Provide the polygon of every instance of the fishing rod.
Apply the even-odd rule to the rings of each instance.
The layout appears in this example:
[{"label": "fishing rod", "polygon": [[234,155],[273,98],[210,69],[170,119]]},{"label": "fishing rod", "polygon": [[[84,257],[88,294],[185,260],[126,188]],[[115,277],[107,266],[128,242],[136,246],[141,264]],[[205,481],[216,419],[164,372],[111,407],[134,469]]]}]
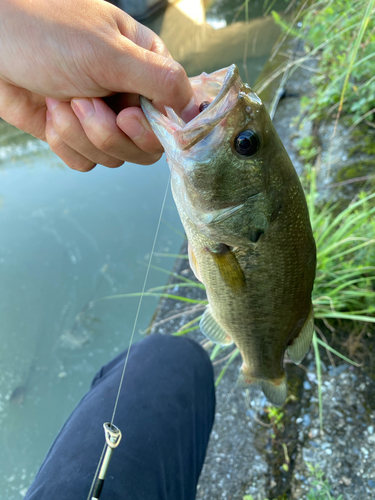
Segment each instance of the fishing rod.
[{"label": "fishing rod", "polygon": [[142,289],[134,322],[129,345],[124,363],[121,377],[118,388],[111,421],[103,423],[105,438],[105,443],[98,464],[87,498],[87,500],[99,500],[104,485],[104,481],[106,476],[111,458],[114,450],[119,446],[122,436],[121,430],[113,423],[115,416],[124,378],[125,373],[133,340],[143,298],[153,255],[165,205],[171,177],[169,175],[160,212],[159,218],[152,246]]},{"label": "fishing rod", "polygon": [[122,434],[119,428],[113,424],[107,422],[103,424],[105,435],[105,441],[106,441],[104,457],[101,461],[101,465],[98,473],[96,481],[93,488],[91,500],[99,500],[100,495],[104,484],[104,481],[112,455],[114,449],[117,448],[120,443],[122,436]]}]

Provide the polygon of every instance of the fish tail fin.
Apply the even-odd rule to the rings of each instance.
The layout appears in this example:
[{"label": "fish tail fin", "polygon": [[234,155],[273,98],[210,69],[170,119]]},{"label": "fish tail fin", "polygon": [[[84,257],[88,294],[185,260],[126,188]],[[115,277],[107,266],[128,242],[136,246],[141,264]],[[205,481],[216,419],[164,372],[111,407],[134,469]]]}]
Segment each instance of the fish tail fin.
[{"label": "fish tail fin", "polygon": [[243,368],[244,367],[241,367],[237,381],[237,385],[242,388],[246,388],[250,386],[257,386],[261,387],[261,379],[256,378],[248,375]]},{"label": "fish tail fin", "polygon": [[278,379],[262,380],[261,385],[264,394],[267,398],[273,405],[278,406],[282,405],[285,401],[287,397],[287,378],[285,373],[284,376]]},{"label": "fish tail fin", "polygon": [[314,331],[314,314],[313,307],[311,304],[311,309],[309,315],[304,324],[298,336],[294,339],[292,344],[287,348],[287,352],[289,357],[295,364],[299,364],[303,359],[309,350],[313,335]]},{"label": "fish tail fin", "polygon": [[287,378],[285,372],[283,376],[277,379],[269,379],[267,380],[254,377],[249,375],[249,371],[246,367],[242,366],[240,370],[239,376],[237,382],[238,386],[242,387],[255,386],[259,386],[262,390],[264,394],[267,398],[273,405],[278,406],[282,405],[285,401],[287,396]]}]

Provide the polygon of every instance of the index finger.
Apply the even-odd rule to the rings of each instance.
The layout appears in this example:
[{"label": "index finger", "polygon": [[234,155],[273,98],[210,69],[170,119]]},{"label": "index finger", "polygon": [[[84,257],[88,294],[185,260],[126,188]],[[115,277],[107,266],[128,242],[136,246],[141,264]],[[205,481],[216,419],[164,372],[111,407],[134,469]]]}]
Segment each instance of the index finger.
[{"label": "index finger", "polygon": [[[104,51],[106,52],[97,55],[100,60],[106,60],[112,71],[98,72],[95,67],[89,68],[95,80],[103,87],[117,93],[127,93],[140,94],[152,101],[154,106],[164,113],[164,106],[169,106],[187,122],[198,113],[198,109],[190,82],[183,67],[169,56],[169,53],[158,37],[153,34],[140,35],[129,37],[129,25],[126,37],[119,32],[116,38],[111,40],[110,49],[108,53],[108,44]],[[134,43],[131,38],[146,46],[146,48]],[[151,48],[168,56],[150,50]]]}]

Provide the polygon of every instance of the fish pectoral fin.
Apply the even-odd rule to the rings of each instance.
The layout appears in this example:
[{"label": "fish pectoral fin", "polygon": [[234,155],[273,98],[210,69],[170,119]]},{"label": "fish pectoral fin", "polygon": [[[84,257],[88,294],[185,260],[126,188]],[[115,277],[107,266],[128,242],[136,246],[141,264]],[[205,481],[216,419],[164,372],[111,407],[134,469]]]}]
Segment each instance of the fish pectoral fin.
[{"label": "fish pectoral fin", "polygon": [[309,350],[313,335],[314,329],[314,318],[313,305],[311,308],[309,315],[302,328],[298,336],[294,340],[292,344],[287,348],[287,352],[289,357],[294,363],[299,364],[303,359]]},{"label": "fish pectoral fin", "polygon": [[277,379],[262,379],[254,377],[248,375],[248,371],[242,366],[240,370],[239,376],[237,381],[237,385],[241,387],[255,386],[259,386],[263,392],[266,397],[273,405],[278,406],[282,405],[285,401],[287,396],[287,378],[285,372],[283,376]]},{"label": "fish pectoral fin", "polygon": [[208,339],[217,344],[224,345],[232,345],[233,341],[229,334],[218,324],[216,320],[213,316],[210,306],[208,306],[205,311],[199,325],[202,332]]},{"label": "fish pectoral fin", "polygon": [[188,251],[189,263],[192,270],[194,274],[198,281],[202,282],[201,275],[199,269],[197,260],[189,241],[188,246]]},{"label": "fish pectoral fin", "polygon": [[219,270],[220,274],[226,285],[230,287],[232,291],[236,291],[245,287],[246,283],[245,277],[242,269],[233,251],[225,244],[219,244],[217,249],[213,250],[209,248],[205,248],[210,254]]}]

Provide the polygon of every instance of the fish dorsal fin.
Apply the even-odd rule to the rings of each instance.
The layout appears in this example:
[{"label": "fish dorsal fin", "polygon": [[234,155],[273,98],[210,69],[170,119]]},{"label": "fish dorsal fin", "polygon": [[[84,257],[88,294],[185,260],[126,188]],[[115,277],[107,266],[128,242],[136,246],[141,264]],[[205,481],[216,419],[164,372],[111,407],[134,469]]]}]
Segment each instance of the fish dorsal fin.
[{"label": "fish dorsal fin", "polygon": [[210,306],[208,306],[205,311],[199,325],[202,332],[208,339],[217,344],[224,345],[231,345],[233,342],[230,336],[217,322],[213,316]]},{"label": "fish dorsal fin", "polygon": [[188,251],[189,263],[192,270],[196,278],[201,282],[202,282],[201,276],[198,265],[196,257],[192,249],[190,242],[188,244]]},{"label": "fish dorsal fin", "polygon": [[304,324],[298,336],[294,340],[292,344],[287,348],[287,352],[290,358],[294,363],[299,364],[303,359],[309,350],[313,335],[314,329],[314,315],[313,308],[311,305],[311,309],[309,315]]},{"label": "fish dorsal fin", "polygon": [[238,291],[245,287],[246,283],[245,277],[242,269],[234,253],[230,249],[229,247],[223,244],[219,244],[216,249],[205,248],[211,255],[215,263],[219,270],[220,274],[226,285],[230,287],[232,291]]}]

